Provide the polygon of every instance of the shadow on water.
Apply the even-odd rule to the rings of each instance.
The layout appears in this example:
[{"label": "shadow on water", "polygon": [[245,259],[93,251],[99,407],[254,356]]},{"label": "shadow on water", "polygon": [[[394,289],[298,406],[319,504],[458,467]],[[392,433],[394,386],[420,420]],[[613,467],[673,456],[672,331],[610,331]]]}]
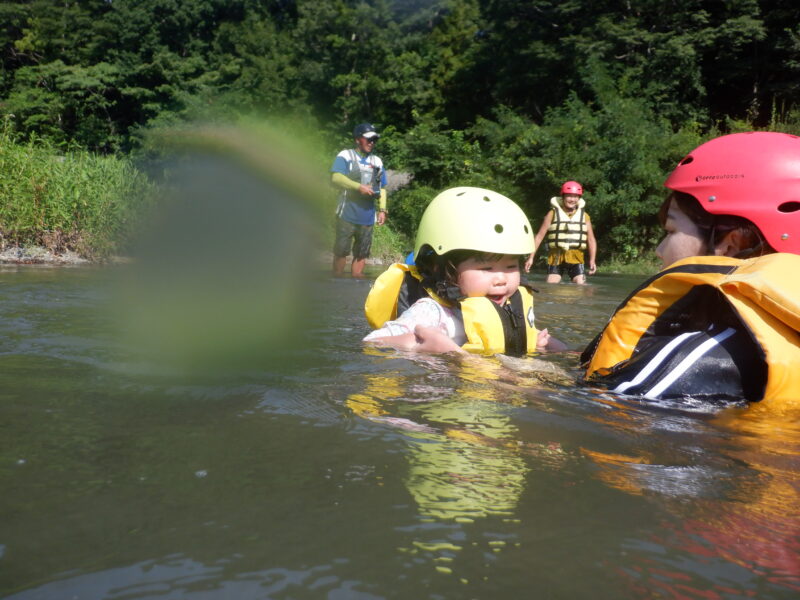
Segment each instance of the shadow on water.
[{"label": "shadow on water", "polygon": [[[154,365],[119,338],[116,312],[105,310],[118,289],[108,271],[28,269],[0,270],[0,361],[1,459],[0,596],[17,600],[61,598],[513,598],[792,598],[800,594],[800,422],[797,415],[775,415],[761,410],[675,404],[656,406],[580,386],[576,353],[530,359],[414,356],[360,345],[367,328],[361,310],[371,280],[332,279],[323,271],[311,273],[309,330],[298,330],[299,342],[238,369],[187,371],[161,361]],[[534,277],[537,323],[578,351],[597,332],[638,278],[598,275],[590,286],[547,286]]]}]

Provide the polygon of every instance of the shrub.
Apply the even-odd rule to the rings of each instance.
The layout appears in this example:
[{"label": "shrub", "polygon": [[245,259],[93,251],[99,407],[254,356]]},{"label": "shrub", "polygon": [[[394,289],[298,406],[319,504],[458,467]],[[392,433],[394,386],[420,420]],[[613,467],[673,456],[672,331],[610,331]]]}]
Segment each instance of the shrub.
[{"label": "shrub", "polygon": [[3,245],[42,245],[55,252],[75,251],[88,258],[104,258],[123,248],[136,227],[144,208],[151,202],[153,185],[125,158],[99,156],[75,148],[61,154],[50,142],[33,138],[23,144],[12,134],[7,116],[5,126],[0,134],[0,233]]}]

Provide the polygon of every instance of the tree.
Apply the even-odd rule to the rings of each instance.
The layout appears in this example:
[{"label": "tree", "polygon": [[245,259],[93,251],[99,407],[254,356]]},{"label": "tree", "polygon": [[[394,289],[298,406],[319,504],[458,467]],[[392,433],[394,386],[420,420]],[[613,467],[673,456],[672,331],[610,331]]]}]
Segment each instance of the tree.
[{"label": "tree", "polygon": [[677,130],[642,98],[623,94],[612,78],[597,65],[593,65],[592,75],[586,77],[594,89],[594,99],[588,103],[573,93],[562,106],[550,109],[541,125],[535,125],[507,108],[499,112],[496,121],[484,120],[475,128],[484,143],[491,166],[504,179],[512,179],[519,191],[520,202],[535,220],[549,210],[549,198],[555,194],[563,181],[573,179],[582,182],[601,251],[606,255],[615,255],[624,260],[634,259],[653,246],[661,232],[655,215],[664,198],[663,181],[678,160],[701,141],[698,131],[690,126]]}]

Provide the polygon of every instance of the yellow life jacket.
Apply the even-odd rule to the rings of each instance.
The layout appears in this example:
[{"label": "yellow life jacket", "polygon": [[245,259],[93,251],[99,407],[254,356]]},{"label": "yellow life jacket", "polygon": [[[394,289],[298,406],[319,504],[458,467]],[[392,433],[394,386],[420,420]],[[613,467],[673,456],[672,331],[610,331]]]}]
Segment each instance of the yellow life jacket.
[{"label": "yellow life jacket", "polygon": [[[486,297],[466,298],[458,303],[462,313],[467,341],[462,347],[469,352],[488,354],[503,353],[517,356],[536,351],[538,332],[534,325],[533,296],[527,287],[521,286],[510,299],[506,307],[499,307]],[[453,307],[454,303],[448,302],[422,286],[420,274],[414,266],[395,263],[377,278],[365,301],[365,315],[370,325],[375,329],[382,327],[385,322],[394,319],[419,298],[428,296],[444,306]]]},{"label": "yellow life jacket", "polygon": [[[614,370],[622,368],[635,352],[640,341],[658,326],[662,328],[676,311],[666,312],[701,285],[719,291],[720,302],[726,302],[753,340],[757,355],[753,357],[754,371],[765,363],[766,379],[762,399],[777,407],[800,406],[800,279],[794,275],[800,271],[800,255],[778,253],[745,260],[716,256],[694,257],[680,261],[654,276],[632,293],[617,309],[605,328],[585,350],[580,360],[586,367],[585,378],[597,382]],[[697,324],[700,328],[713,324],[715,313],[727,311],[728,307],[717,304],[719,308],[684,302],[683,313],[701,315]]]},{"label": "yellow life jacket", "polygon": [[584,210],[585,202],[583,198],[579,199],[577,208],[570,216],[566,213],[558,197],[553,197],[550,201],[553,212],[553,217],[547,233],[546,240],[550,247],[566,250],[576,249],[583,250],[587,249],[587,237],[586,214]]},{"label": "yellow life jacket", "polygon": [[364,308],[367,321],[373,329],[379,329],[386,322],[394,319],[419,299],[427,296],[436,297],[433,292],[423,287],[421,282],[422,278],[415,266],[398,263],[394,263],[376,279],[366,299]]}]

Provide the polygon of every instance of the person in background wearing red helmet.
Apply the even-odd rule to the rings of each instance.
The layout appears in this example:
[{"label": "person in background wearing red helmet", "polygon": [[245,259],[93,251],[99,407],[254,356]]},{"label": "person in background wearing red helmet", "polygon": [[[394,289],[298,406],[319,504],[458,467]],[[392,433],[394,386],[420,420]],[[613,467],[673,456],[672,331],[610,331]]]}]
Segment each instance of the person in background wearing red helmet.
[{"label": "person in background wearing red helmet", "polygon": [[362,277],[366,260],[370,254],[374,224],[383,225],[387,218],[386,203],[387,176],[381,159],[373,153],[376,143],[380,136],[369,122],[355,126],[353,133],[356,148],[346,149],[338,154],[331,168],[331,182],[339,191],[339,201],[336,211],[336,237],[333,249],[333,272],[335,276],[342,276],[348,256],[352,252],[351,273],[353,277]]},{"label": "person in background wearing red helmet", "polygon": [[[575,181],[567,181],[562,185],[560,197],[553,197],[550,201],[552,209],[545,217],[540,228],[535,237],[535,248],[539,249],[541,240],[546,237],[549,249],[547,283],[559,283],[565,272],[575,284],[586,284],[584,251],[588,249],[588,272],[593,275],[596,271],[596,254],[597,246],[589,215],[584,211],[585,202],[582,197],[583,191],[581,184]],[[535,255],[535,250],[525,263],[525,270],[529,272]]]},{"label": "person in background wearing red helmet", "polygon": [[665,269],[644,283],[619,306],[604,329],[581,355],[586,379],[621,393],[639,395],[651,399],[684,397],[760,401],[767,407],[800,407],[800,163],[800,137],[767,131],[726,135],[708,141],[689,153],[669,176],[664,186],[671,190],[658,215],[667,234],[656,251]]}]

